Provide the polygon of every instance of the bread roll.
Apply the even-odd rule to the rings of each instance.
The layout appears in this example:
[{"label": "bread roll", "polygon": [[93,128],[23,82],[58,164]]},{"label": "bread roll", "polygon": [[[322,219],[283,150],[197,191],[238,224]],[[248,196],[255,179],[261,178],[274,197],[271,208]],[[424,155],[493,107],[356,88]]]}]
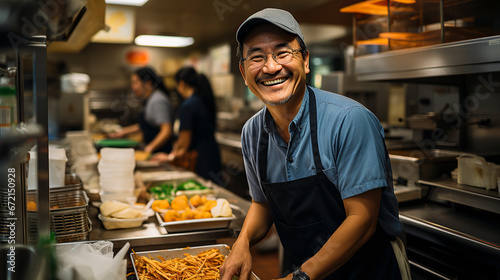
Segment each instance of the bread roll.
[{"label": "bread roll", "polygon": [[142,213],[140,211],[130,208],[126,208],[119,211],[112,213],[111,216],[112,218],[125,219],[132,219],[142,217]]},{"label": "bread roll", "polygon": [[103,202],[100,206],[100,211],[103,216],[110,216],[114,213],[124,209],[129,208],[129,205],[125,203],[120,202],[118,201],[111,200]]}]

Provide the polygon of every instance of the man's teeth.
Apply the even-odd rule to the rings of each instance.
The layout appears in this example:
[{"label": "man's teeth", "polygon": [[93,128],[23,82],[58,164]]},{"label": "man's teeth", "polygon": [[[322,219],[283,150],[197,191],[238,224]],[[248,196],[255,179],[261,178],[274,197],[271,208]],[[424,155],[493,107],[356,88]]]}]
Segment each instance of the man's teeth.
[{"label": "man's teeth", "polygon": [[282,83],[287,80],[285,79],[287,78],[282,78],[278,79],[269,81],[264,81],[263,84],[267,86],[273,85],[277,84]]}]

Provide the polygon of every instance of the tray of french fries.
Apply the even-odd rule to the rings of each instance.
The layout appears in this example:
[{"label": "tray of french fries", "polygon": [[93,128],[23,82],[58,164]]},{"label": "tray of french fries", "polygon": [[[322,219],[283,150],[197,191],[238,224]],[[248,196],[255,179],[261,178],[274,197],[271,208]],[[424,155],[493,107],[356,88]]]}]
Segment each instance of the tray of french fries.
[{"label": "tray of french fries", "polygon": [[[139,252],[133,251],[130,256],[137,279],[142,280],[156,279],[160,280],[167,279],[220,279],[219,269],[230,252],[230,247],[224,244],[211,245],[163,250]],[[261,280],[252,272],[249,278],[255,280]]]},{"label": "tray of french fries", "polygon": [[155,200],[152,205],[152,208],[155,212],[156,217],[160,226],[164,227],[168,233],[170,233],[215,229],[228,228],[231,222],[236,218],[228,201],[222,198],[216,199],[208,198],[204,196],[195,195],[188,199],[186,195],[181,195],[174,198],[170,203],[166,200]]}]

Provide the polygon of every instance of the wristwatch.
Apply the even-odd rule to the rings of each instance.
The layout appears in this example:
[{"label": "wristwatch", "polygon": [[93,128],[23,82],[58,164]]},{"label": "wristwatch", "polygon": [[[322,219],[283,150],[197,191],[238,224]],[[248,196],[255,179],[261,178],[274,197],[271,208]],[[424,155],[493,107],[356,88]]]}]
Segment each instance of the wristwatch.
[{"label": "wristwatch", "polygon": [[292,280],[310,280],[310,278],[306,273],[302,271],[300,266],[298,266],[293,272],[292,274],[293,276]]}]

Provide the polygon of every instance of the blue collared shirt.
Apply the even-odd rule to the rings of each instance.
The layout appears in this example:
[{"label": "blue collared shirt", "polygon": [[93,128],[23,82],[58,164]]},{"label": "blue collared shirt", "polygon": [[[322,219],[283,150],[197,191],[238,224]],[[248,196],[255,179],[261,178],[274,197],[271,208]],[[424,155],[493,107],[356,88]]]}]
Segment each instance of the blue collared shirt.
[{"label": "blue collared shirt", "polygon": [[[383,188],[379,218],[379,223],[387,233],[394,236],[400,234],[402,230],[398,217],[397,201],[395,197],[392,182],[392,173],[389,158],[385,148],[383,128],[375,115],[358,102],[340,95],[313,88],[316,98],[318,129],[318,147],[325,174],[338,190],[343,200],[375,188]],[[272,117],[265,107],[248,120],[242,129],[242,149],[246,172],[252,199],[259,202],[266,201],[260,181],[258,161],[258,145],[262,128],[269,136],[266,177],[269,183],[284,182],[311,176],[317,174],[314,162],[310,133],[309,116],[309,97],[307,89],[300,108],[289,126],[290,140],[288,144],[279,136],[275,129]]]}]

